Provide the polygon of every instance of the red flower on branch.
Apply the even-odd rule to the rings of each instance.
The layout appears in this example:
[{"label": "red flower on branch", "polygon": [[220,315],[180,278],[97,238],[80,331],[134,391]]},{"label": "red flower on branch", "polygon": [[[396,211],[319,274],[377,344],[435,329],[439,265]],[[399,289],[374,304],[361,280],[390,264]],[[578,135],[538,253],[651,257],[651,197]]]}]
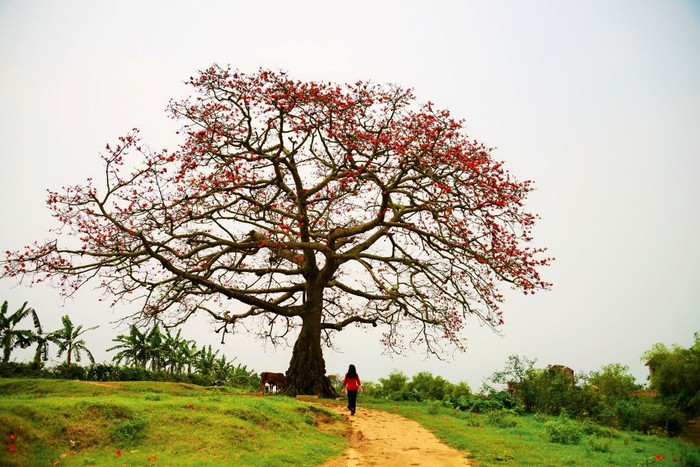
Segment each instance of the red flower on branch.
[{"label": "red flower on branch", "polygon": [[[331,340],[334,332],[355,326],[383,326],[381,341],[394,353],[403,353],[407,342],[420,342],[429,354],[447,353],[445,343],[462,350],[469,318],[495,328],[504,323],[499,307],[505,299],[498,287],[513,286],[528,294],[550,287],[538,274],[550,261],[543,248],[529,247],[537,217],[524,206],[533,187],[530,181],[517,181],[492,154],[492,149],[468,137],[464,123],[430,103],[418,103],[412,91],[398,86],[363,83],[335,84],[294,80],[285,73],[263,70],[251,75],[214,65],[188,80],[198,98],[170,102],[172,116],[183,121],[182,144],[172,151],[152,152],[141,146],[137,129],[105,148],[103,182],[70,185],[49,193],[47,203],[57,223],[56,238],[8,253],[0,263],[0,276],[35,282],[50,280],[66,297],[90,282],[114,299],[113,306],[141,297],[141,318],[183,322],[201,310],[220,323],[223,334],[247,327],[242,321],[257,321],[274,342],[299,330],[288,372],[288,391],[303,394],[321,387],[329,396],[334,392],[324,376],[320,335]],[[233,313],[243,303],[245,310]]]}]

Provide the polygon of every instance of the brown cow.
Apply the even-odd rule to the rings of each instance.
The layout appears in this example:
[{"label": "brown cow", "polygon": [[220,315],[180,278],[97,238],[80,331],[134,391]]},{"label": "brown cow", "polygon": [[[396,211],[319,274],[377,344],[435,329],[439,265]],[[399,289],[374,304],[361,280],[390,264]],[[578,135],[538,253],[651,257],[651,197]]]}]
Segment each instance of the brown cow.
[{"label": "brown cow", "polygon": [[285,375],[283,373],[265,372],[260,373],[261,380],[261,384],[260,389],[263,396],[265,392],[265,386],[266,384],[270,386],[270,391],[271,393],[274,386],[278,392],[284,387],[286,379]]}]

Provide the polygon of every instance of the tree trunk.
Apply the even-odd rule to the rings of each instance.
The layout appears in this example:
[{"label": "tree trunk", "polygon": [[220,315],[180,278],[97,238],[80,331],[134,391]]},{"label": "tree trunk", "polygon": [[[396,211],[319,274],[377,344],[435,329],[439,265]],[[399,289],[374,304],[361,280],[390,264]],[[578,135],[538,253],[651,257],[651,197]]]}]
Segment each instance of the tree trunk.
[{"label": "tree trunk", "polygon": [[337,394],[326,374],[325,363],[322,352],[321,343],[321,310],[306,314],[302,318],[302,328],[294,346],[291,360],[287,372],[284,392],[289,395],[295,396],[300,394],[305,395],[316,395],[326,397],[336,397]]}]

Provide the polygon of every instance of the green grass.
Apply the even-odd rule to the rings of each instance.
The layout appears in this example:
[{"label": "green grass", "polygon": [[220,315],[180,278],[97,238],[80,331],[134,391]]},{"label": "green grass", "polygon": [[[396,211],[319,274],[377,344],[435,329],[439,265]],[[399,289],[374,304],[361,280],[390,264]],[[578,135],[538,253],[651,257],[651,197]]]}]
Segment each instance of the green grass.
[{"label": "green grass", "polygon": [[[59,461],[61,466],[166,465],[170,466],[271,465],[276,464],[310,466],[323,464],[328,459],[341,456],[349,446],[343,434],[347,424],[337,423],[338,417],[320,407],[279,396],[262,398],[226,388],[205,388],[187,384],[152,382],[100,383],[58,380],[24,379],[0,379],[0,466],[52,465]],[[590,423],[581,423],[553,417],[519,416],[505,412],[480,415],[447,409],[436,403],[374,403],[362,396],[359,406],[386,410],[416,420],[449,445],[471,453],[472,458],[481,466],[596,466],[600,465],[641,466],[662,464],[700,466],[699,449],[679,440],[614,430]]]},{"label": "green grass", "polygon": [[61,466],[164,465],[182,466],[265,465],[288,463],[295,465],[318,465],[330,458],[341,455],[347,448],[342,425],[334,422],[339,418],[321,408],[284,397],[261,397],[242,394],[223,388],[203,388],[187,384],[140,382],[95,384],[90,382],[30,379],[0,379],[0,428],[3,439],[0,448],[0,466],[49,465],[59,462]]},{"label": "green grass", "polygon": [[[477,414],[452,410],[432,404],[360,401],[363,406],[397,413],[420,423],[448,445],[471,453],[471,458],[481,466],[606,466],[610,465],[629,466],[643,466],[660,464],[698,466],[700,462],[700,449],[678,439],[644,435],[637,433],[617,431],[591,423],[585,423],[544,416],[517,416],[506,412],[491,414]],[[654,456],[664,456],[660,460]],[[553,438],[561,442],[552,442]],[[570,444],[561,443],[569,440]]]}]

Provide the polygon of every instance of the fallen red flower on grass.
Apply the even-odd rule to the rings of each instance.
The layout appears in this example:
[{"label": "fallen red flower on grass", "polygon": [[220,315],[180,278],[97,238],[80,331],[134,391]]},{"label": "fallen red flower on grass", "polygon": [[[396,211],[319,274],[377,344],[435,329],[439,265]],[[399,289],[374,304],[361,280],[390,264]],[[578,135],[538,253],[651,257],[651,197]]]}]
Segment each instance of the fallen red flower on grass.
[{"label": "fallen red flower on grass", "polygon": [[665,456],[658,454],[654,455],[654,457],[656,460],[661,460],[665,459]]},{"label": "fallen red flower on grass", "polygon": [[14,442],[16,439],[15,435],[11,434],[9,435],[8,436],[9,440],[14,443]]},{"label": "fallen red flower on grass", "polygon": [[115,455],[120,456],[121,456],[121,451],[122,450],[118,449],[115,451]]},{"label": "fallen red flower on grass", "polygon": [[16,445],[14,444],[10,444],[12,445],[8,445],[8,450],[11,452],[15,452],[16,450]]}]

